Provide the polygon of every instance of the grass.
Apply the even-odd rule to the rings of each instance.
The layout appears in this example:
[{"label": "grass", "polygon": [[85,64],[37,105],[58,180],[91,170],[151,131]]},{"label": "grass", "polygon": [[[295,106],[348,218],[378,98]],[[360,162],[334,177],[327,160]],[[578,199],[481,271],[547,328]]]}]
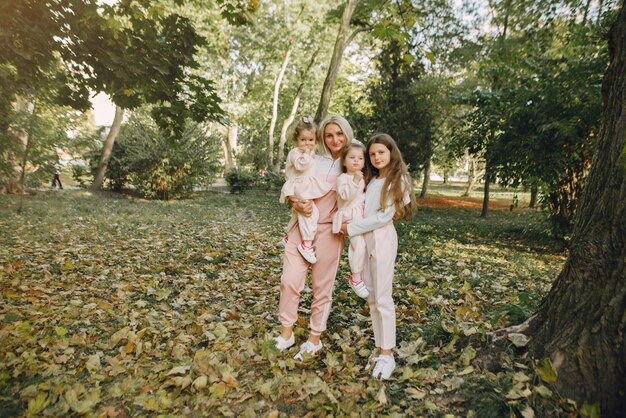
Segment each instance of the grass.
[{"label": "grass", "polygon": [[[363,415],[466,416],[470,413],[518,413],[530,400],[505,399],[520,359],[502,362],[504,377],[468,369],[470,359],[482,348],[461,343],[465,335],[476,335],[479,342],[492,329],[521,322],[537,307],[563,265],[565,255],[550,237],[544,216],[535,210],[492,210],[488,219],[479,218],[480,209],[460,205],[443,207],[422,202],[413,222],[398,222],[399,248],[394,288],[398,320],[398,367],[393,380],[385,384],[370,379],[364,367],[373,348],[367,305],[352,294],[347,283],[348,265],[343,254],[323,354],[302,364],[291,360],[295,349],[278,355],[267,340],[279,330],[276,315],[281,267],[281,239],[289,214],[275,191],[254,191],[232,196],[219,187],[179,201],[160,202],[107,192],[95,193],[84,190],[41,191],[27,197],[23,215],[16,214],[19,197],[0,195],[0,282],[5,302],[0,310],[0,407],[3,416],[48,414],[52,415],[122,413],[133,415],[171,414],[260,415]],[[296,336],[300,343],[306,334],[311,292],[304,290]],[[430,190],[443,196],[456,191],[455,187],[434,184]],[[495,189],[492,199],[507,199],[507,191]],[[208,376],[207,386],[188,386],[203,376]],[[172,372],[178,366],[190,367],[183,375]],[[472,393],[488,393],[481,402]]]}]

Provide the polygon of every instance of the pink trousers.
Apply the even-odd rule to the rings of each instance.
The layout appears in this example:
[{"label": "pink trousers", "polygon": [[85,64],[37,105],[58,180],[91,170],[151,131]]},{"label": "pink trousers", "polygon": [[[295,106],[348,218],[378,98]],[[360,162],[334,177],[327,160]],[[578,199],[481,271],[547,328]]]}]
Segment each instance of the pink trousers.
[{"label": "pink trousers", "polygon": [[366,247],[366,259],[364,274],[364,280],[369,293],[368,299],[373,327],[375,342],[375,347],[383,349],[393,349],[396,345],[396,320],[395,307],[392,295],[393,277],[398,244],[396,231],[392,222],[385,226],[363,235]]},{"label": "pink trousers", "polygon": [[319,335],[326,330],[326,324],[331,309],[333,288],[343,246],[342,235],[332,234],[332,222],[318,224],[317,234],[313,243],[318,261],[312,266],[301,256],[296,247],[302,240],[299,229],[295,225],[288,231],[288,238],[283,261],[283,271],[280,288],[279,317],[280,323],[286,327],[292,327],[298,319],[298,307],[300,300],[300,294],[304,287],[307,273],[310,266],[312,271],[312,294],[313,298],[310,311],[310,327],[312,335]]}]

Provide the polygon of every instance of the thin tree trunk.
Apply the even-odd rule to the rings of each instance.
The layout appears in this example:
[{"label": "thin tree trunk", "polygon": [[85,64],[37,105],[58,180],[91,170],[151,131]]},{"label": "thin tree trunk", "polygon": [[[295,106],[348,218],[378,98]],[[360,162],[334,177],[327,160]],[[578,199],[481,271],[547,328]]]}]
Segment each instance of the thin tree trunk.
[{"label": "thin tree trunk", "polygon": [[421,190],[419,198],[421,199],[426,197],[429,181],[431,166],[431,158],[429,157],[426,162],[424,168],[424,176]]},{"label": "thin tree trunk", "polygon": [[284,148],[286,143],[287,131],[294,119],[300,102],[302,93],[304,89],[306,77],[314,64],[321,49],[319,46],[314,52],[308,65],[301,76],[301,81],[296,93],[290,114],[283,122],[278,147],[277,161],[274,166],[274,172],[280,172],[281,166],[285,157],[284,152]]},{"label": "thin tree trunk", "polygon": [[535,208],[537,207],[538,193],[538,187],[536,184],[532,184],[534,185],[531,185],[531,193],[529,205],[530,208]]},{"label": "thin tree trunk", "polygon": [[470,156],[468,174],[468,181],[467,186],[465,191],[462,195],[462,197],[468,197],[472,191],[481,176],[484,175],[484,169],[477,173],[476,170],[476,162],[474,158]]},{"label": "thin tree trunk", "polygon": [[449,182],[450,169],[449,168],[445,168],[443,174],[443,184],[448,184]]},{"label": "thin tree trunk", "polygon": [[609,33],[610,63],[604,78],[602,88],[604,103],[599,140],[577,215],[571,242],[571,250],[565,265],[530,326],[531,348],[536,358],[549,357],[558,375],[556,386],[562,396],[572,398],[580,405],[599,403],[601,417],[626,417],[626,298],[626,6],[622,5],[617,20]]},{"label": "thin tree trunk", "polygon": [[274,131],[278,115],[278,103],[280,87],[289,61],[292,50],[292,45],[290,44],[284,57],[280,71],[275,80],[273,98],[272,117],[270,122],[268,148],[268,166],[272,167],[274,163],[273,159],[274,143]]},{"label": "thin tree trunk", "polygon": [[105,174],[115,141],[123,121],[124,109],[118,106],[116,106],[114,119],[111,127],[103,146],[102,153],[98,164],[98,168],[91,188],[98,191],[102,186]]},{"label": "thin tree trunk", "polygon": [[485,181],[484,186],[484,192],[482,209],[480,217],[483,218],[487,218],[489,210],[490,190],[491,174],[489,165],[489,161],[486,162],[484,181]]},{"label": "thin tree trunk", "polygon": [[315,122],[320,123],[322,119],[326,116],[331,99],[334,87],[340,66],[344,50],[347,44],[348,31],[353,12],[362,0],[347,0],[344,9],[332,56],[330,65],[324,82],[319,104],[315,116]]},{"label": "thin tree trunk", "polygon": [[228,126],[227,131],[227,135],[223,143],[222,142],[224,152],[225,160],[225,171],[230,169],[236,167],[236,162],[235,151],[237,147],[238,131],[238,126],[233,124]]},{"label": "thin tree trunk", "polygon": [[25,181],[26,165],[28,161],[29,154],[32,147],[33,139],[34,139],[32,134],[33,128],[33,124],[36,113],[37,108],[35,103],[33,101],[33,108],[29,120],[28,132],[25,133],[24,137],[25,145],[23,157],[20,166],[21,171],[20,172],[19,188],[20,192],[20,202],[17,211],[18,213],[22,213],[23,209],[24,198],[25,192]]}]

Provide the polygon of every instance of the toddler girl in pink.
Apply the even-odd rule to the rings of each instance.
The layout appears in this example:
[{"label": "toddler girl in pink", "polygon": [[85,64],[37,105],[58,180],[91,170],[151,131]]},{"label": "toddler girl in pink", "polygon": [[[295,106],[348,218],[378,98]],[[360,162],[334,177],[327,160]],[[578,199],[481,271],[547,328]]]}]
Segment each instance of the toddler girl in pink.
[{"label": "toddler girl in pink", "polygon": [[[296,147],[290,151],[287,157],[285,172],[286,181],[281,190],[280,202],[299,200],[312,200],[322,197],[331,190],[332,185],[315,176],[316,170],[315,154],[316,140],[316,127],[311,117],[304,117],[296,126],[293,137]],[[316,263],[317,259],[312,243],[316,236],[319,217],[319,210],[312,201],[312,212],[310,216],[305,216],[301,214],[293,215],[287,230],[289,230],[296,221],[303,241],[296,247],[305,260],[312,264]]]},{"label": "toddler girl in pink", "polygon": [[[337,203],[338,209],[333,218],[332,233],[339,233],[344,222],[348,223],[363,218],[364,204],[365,200],[363,170],[365,163],[365,148],[361,143],[353,142],[343,150],[340,161],[343,173],[337,178]],[[365,242],[363,236],[359,235],[350,238],[350,244],[348,250],[348,257],[351,273],[349,280],[350,286],[359,297],[367,298],[369,293],[362,277],[365,261]]]}]

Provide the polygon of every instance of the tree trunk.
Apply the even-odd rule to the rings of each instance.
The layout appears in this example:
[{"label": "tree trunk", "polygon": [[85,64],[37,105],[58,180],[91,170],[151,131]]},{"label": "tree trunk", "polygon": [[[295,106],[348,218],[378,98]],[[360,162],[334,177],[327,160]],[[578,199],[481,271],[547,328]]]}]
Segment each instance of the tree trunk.
[{"label": "tree trunk", "polygon": [[223,143],[223,147],[225,159],[225,171],[230,169],[236,167],[235,151],[237,147],[238,131],[238,127],[235,125],[228,125],[227,136]]},{"label": "tree trunk", "polygon": [[578,405],[599,403],[602,417],[626,417],[626,309],[626,45],[626,8],[623,4],[618,17],[609,34],[610,63],[604,78],[602,88],[604,103],[600,133],[596,152],[580,204],[571,242],[571,250],[565,265],[530,326],[531,348],[537,358],[550,357],[558,374],[556,385],[561,395],[577,400]]},{"label": "tree trunk", "polygon": [[301,75],[301,81],[296,93],[290,114],[284,121],[281,129],[281,133],[278,146],[277,160],[274,167],[274,172],[280,172],[281,166],[285,157],[284,153],[284,149],[287,137],[287,131],[294,119],[298,108],[302,93],[304,89],[306,77],[308,73],[314,64],[322,47],[318,47],[313,54],[308,65]]},{"label": "tree trunk", "polygon": [[449,183],[449,179],[450,171],[451,171],[449,168],[445,168],[443,174],[443,184],[447,184]]},{"label": "tree trunk", "polygon": [[426,197],[430,174],[431,166],[431,158],[429,157],[426,161],[426,162],[424,166],[424,176],[421,190],[419,198],[421,199]]},{"label": "tree trunk", "polygon": [[280,87],[289,61],[292,49],[292,45],[290,44],[284,57],[280,71],[276,78],[274,88],[273,98],[272,117],[270,122],[268,148],[268,167],[272,167],[274,163],[273,159],[274,141],[274,131],[278,115],[278,103]]},{"label": "tree trunk", "polygon": [[486,163],[484,181],[484,189],[483,202],[482,209],[480,217],[483,218],[487,218],[489,210],[490,190],[491,175],[488,160]]},{"label": "tree trunk", "polygon": [[91,188],[98,191],[102,186],[107,167],[115,141],[120,129],[123,119],[124,109],[118,106],[116,106],[114,119],[111,127],[103,146],[102,153],[98,165],[98,169]]},{"label": "tree trunk", "polygon": [[32,133],[33,129],[33,124],[37,109],[35,103],[33,103],[31,114],[29,120],[28,132],[22,132],[17,136],[21,138],[24,145],[24,151],[20,165],[20,177],[19,184],[20,198],[20,202],[17,211],[20,214],[23,210],[23,206],[25,190],[25,180],[26,166],[28,162],[29,154],[32,147],[33,137]]},{"label": "tree trunk", "polygon": [[531,208],[535,208],[537,207],[538,193],[538,187],[536,184],[532,184],[534,185],[531,185],[531,193],[529,207]]},{"label": "tree trunk", "polygon": [[343,53],[347,43],[348,31],[353,12],[362,0],[347,0],[345,5],[330,64],[326,78],[324,82],[319,104],[315,116],[315,122],[319,124],[326,115],[330,104],[335,83],[341,63]]}]

